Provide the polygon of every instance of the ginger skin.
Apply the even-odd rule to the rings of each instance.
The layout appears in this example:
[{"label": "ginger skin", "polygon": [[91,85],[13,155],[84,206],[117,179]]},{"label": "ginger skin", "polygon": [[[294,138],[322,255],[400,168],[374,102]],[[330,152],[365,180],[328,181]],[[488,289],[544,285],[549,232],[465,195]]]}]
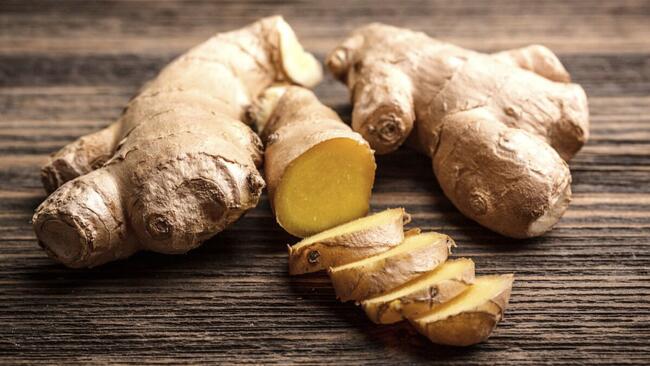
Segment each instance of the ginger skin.
[{"label": "ginger skin", "polygon": [[[37,209],[32,221],[40,244],[50,256],[70,267],[91,267],[129,256],[140,249],[165,253],[184,253],[221,231],[257,204],[264,182],[258,170],[263,158],[261,140],[244,122],[245,112],[253,99],[270,85],[277,82],[296,83],[312,86],[321,79],[321,67],[312,56],[304,52],[288,24],[279,16],[263,19],[239,30],[218,34],[179,57],[167,66],[131,100],[118,120],[107,128],[79,139],[52,155],[42,171],[43,182],[47,192],[54,192]],[[302,62],[287,62],[289,58],[302,58]]]},{"label": "ginger skin", "polygon": [[389,153],[407,141],[417,149],[432,158],[433,169],[445,194],[462,213],[483,225],[504,235],[519,238],[538,236],[551,229],[564,213],[571,199],[571,176],[566,162],[574,156],[588,138],[588,111],[586,95],[579,85],[570,83],[570,76],[553,53],[543,46],[532,46],[488,55],[475,52],[433,39],[422,33],[380,24],[371,24],[357,30],[328,56],[327,64],[331,72],[349,87],[353,104],[352,127],[364,136],[378,153]]},{"label": "ginger skin", "polygon": [[310,90],[296,86],[273,86],[262,94],[250,109],[249,116],[254,122],[266,147],[264,169],[270,203],[279,224],[290,234],[300,237],[306,237],[365,215],[368,210],[376,167],[373,151],[360,134],[354,131],[340,119],[336,112],[322,104]]}]

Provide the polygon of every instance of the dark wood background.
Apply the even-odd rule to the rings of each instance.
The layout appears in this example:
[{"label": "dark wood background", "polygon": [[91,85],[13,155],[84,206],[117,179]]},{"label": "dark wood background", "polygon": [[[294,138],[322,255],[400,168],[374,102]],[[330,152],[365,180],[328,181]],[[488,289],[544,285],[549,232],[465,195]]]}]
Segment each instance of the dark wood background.
[{"label": "dark wood background", "polygon": [[[1,1],[0,6],[0,363],[181,363],[355,363],[526,364],[649,364],[650,357],[650,2],[646,1],[362,1],[276,2],[136,1]],[[325,275],[288,278],[285,245],[294,241],[275,224],[266,199],[235,226],[185,256],[168,256],[146,253],[92,270],[69,270],[49,260],[38,247],[29,222],[34,208],[46,197],[39,181],[39,168],[48,154],[80,135],[94,131],[116,118],[133,92],[177,54],[217,32],[240,27],[260,17],[276,13],[284,15],[303,41],[321,59],[351,29],[374,20],[417,29],[460,45],[490,52],[540,42],[555,50],[575,78],[588,92],[591,111],[591,140],[572,162],[574,201],[556,229],[540,238],[518,242],[498,236],[463,218],[442,195],[426,159],[406,149],[380,159],[372,210],[404,205],[413,214],[415,226],[451,234],[459,245],[455,255],[473,257],[481,274],[515,272],[517,277],[507,316],[487,343],[460,349],[434,346],[404,325],[375,326],[354,305],[338,303]],[[348,120],[350,113],[347,91],[328,76],[316,92]]]}]

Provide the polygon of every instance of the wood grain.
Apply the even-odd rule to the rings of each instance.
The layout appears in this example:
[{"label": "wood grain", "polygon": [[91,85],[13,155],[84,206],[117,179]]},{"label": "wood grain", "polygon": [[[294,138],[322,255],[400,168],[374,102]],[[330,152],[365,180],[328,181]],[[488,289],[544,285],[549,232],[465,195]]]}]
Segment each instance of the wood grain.
[{"label": "wood grain", "polygon": [[[226,1],[5,1],[0,2],[0,355],[1,364],[142,363],[314,363],[369,364],[435,363],[454,365],[495,364],[650,364],[650,1],[642,1],[384,1],[252,2]],[[442,194],[425,158],[407,149],[378,159],[379,169],[372,204],[373,210],[404,205],[415,217],[412,225],[453,235],[459,245],[455,255],[473,257],[481,274],[515,272],[517,277],[507,317],[487,343],[464,349],[434,346],[403,324],[384,326],[372,325],[354,305],[338,303],[325,275],[288,278],[285,244],[295,241],[275,224],[266,199],[236,225],[185,256],[168,256],[142,252],[130,259],[91,270],[72,271],[55,264],[38,248],[29,222],[34,209],[44,198],[37,171],[47,155],[80,135],[96,130],[116,118],[134,91],[175,55],[216,32],[239,27],[264,15],[283,13],[305,44],[321,58],[350,30],[367,22],[380,21],[415,28],[468,47],[489,51],[541,42],[555,49],[573,76],[588,92],[592,116],[591,140],[571,163],[574,195],[572,205],[557,227],[545,237],[522,241],[503,238],[464,218]],[[351,116],[346,89],[329,78],[316,89],[319,96],[347,119]]]}]

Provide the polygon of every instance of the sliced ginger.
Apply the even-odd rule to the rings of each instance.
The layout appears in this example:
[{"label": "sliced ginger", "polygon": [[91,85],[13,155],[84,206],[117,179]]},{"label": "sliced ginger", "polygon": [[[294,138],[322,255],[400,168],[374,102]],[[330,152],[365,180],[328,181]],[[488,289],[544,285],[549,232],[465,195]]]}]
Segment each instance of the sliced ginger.
[{"label": "sliced ginger", "polygon": [[407,317],[412,318],[430,310],[435,306],[448,301],[463,292],[474,280],[474,262],[470,259],[463,258],[446,262],[434,270],[404,284],[385,294],[363,301],[361,305],[370,319],[374,322],[380,324],[388,324],[400,321]]},{"label": "sliced ginger", "polygon": [[338,298],[342,301],[356,300],[361,301],[390,290],[435,268],[446,260],[454,243],[450,237],[442,234],[432,232],[409,236],[400,245],[380,254],[341,266],[332,268],[328,271]]},{"label": "sliced ginger", "polygon": [[434,343],[459,346],[466,346],[478,343],[486,340],[502,317],[508,303],[514,278],[512,274],[498,275],[477,277],[473,285],[464,292],[452,300],[435,307],[430,311],[418,317],[409,319],[418,331],[429,338]]},{"label": "sliced ginger", "polygon": [[343,224],[309,237],[294,245],[289,247],[289,272],[293,275],[319,271],[329,267],[342,265],[380,253],[400,244],[404,238],[403,225],[410,220],[410,216],[401,208],[396,209],[390,209]]},{"label": "sliced ginger", "polygon": [[274,207],[278,222],[289,232],[300,237],[313,234],[357,218],[366,214],[374,180],[375,166],[373,152],[364,144],[350,138],[335,138],[319,143],[308,150],[288,166],[277,188],[274,200]]},{"label": "sliced ginger", "polygon": [[[460,346],[472,345],[487,339],[502,317],[508,302],[514,278],[512,274],[475,277],[474,262],[470,259],[462,258],[446,262],[454,242],[448,235],[432,232],[422,234],[418,228],[403,232],[403,222],[411,218],[401,209],[391,209],[344,224],[309,237],[289,248],[289,265],[291,274],[311,272],[328,267],[328,272],[337,296],[342,302],[354,300],[361,305],[370,319],[377,324],[388,324],[407,319],[421,333],[435,343]],[[395,245],[395,240],[400,237],[405,238],[399,245]]]}]

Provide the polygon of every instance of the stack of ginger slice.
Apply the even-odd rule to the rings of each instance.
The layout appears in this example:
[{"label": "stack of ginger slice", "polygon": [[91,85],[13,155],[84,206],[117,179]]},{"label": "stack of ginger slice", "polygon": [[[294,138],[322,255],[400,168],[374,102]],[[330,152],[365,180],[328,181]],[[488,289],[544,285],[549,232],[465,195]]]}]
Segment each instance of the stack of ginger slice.
[{"label": "stack of ginger slice", "polygon": [[469,346],[486,340],[502,318],[509,299],[514,278],[512,274],[480,276],[475,277],[474,262],[467,258],[447,260],[455,243],[449,236],[434,232],[421,233],[418,228],[404,232],[404,225],[410,221],[410,216],[401,208],[383,211],[330,229],[305,239],[289,248],[289,270],[292,276],[327,269],[338,298],[342,301],[354,301],[361,306],[372,321],[378,324],[392,324],[406,319],[421,333],[435,343],[458,346]]}]

